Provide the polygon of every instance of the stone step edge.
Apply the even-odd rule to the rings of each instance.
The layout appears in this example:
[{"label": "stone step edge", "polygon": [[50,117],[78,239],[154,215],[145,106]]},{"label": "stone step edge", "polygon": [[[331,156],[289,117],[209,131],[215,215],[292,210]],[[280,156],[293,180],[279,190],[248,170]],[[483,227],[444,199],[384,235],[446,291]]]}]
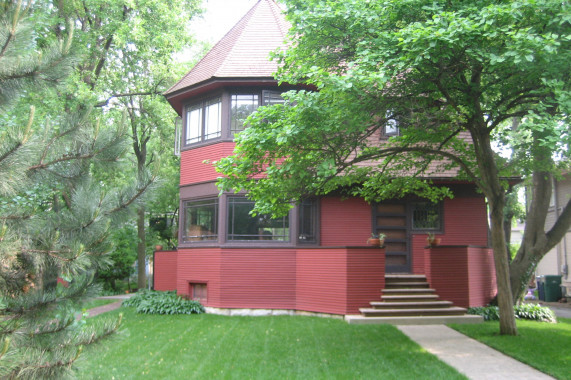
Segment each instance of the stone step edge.
[{"label": "stone step edge", "polygon": [[364,314],[370,313],[373,314],[380,314],[403,313],[432,313],[432,314],[436,313],[455,312],[462,312],[466,313],[467,309],[461,307],[457,307],[453,306],[454,307],[440,308],[420,308],[398,309],[386,309],[364,308],[360,308],[359,311]]},{"label": "stone step edge", "polygon": [[483,317],[478,315],[445,316],[424,316],[420,317],[416,316],[386,317],[367,317],[360,315],[345,315],[345,321],[350,324],[380,324],[403,325],[439,325],[456,323],[457,324],[475,324],[483,322]]},{"label": "stone step edge", "polygon": [[444,300],[430,300],[432,301],[420,302],[394,302],[372,301],[371,300],[370,305],[374,307],[387,307],[416,306],[425,307],[428,305],[432,305],[436,307],[447,305],[453,305],[453,302]]}]

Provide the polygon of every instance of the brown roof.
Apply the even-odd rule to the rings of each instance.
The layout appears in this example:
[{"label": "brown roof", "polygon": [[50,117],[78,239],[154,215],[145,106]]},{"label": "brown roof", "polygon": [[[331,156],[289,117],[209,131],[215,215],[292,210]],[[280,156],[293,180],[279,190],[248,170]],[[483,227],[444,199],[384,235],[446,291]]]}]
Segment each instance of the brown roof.
[{"label": "brown roof", "polygon": [[269,53],[282,45],[289,27],[281,9],[274,0],[259,0],[233,28],[178,82],[165,92],[166,97],[172,94],[206,81],[217,78],[253,78],[262,77],[271,78],[277,69],[277,62],[269,60]]}]

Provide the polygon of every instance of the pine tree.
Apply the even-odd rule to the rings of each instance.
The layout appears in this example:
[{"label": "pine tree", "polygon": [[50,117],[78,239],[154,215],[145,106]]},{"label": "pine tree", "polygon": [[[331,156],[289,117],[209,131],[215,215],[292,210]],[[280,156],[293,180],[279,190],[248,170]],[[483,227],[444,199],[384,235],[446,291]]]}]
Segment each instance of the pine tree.
[{"label": "pine tree", "polygon": [[64,112],[49,119],[36,115],[34,107],[22,115],[22,100],[31,94],[49,96],[48,90],[55,88],[69,76],[76,61],[71,50],[72,26],[68,26],[64,37],[52,44],[40,39],[31,20],[31,9],[18,2],[3,0],[0,6],[0,140],[0,378],[60,378],[69,375],[84,346],[98,341],[117,330],[121,319],[105,320],[88,327],[74,316],[84,298],[94,295],[97,290],[91,283],[97,270],[109,264],[108,254],[111,249],[108,239],[112,227],[142,195],[152,181],[147,180],[122,189],[107,189],[91,177],[93,170],[112,170],[128,147],[127,130],[123,127],[101,125],[87,107],[83,107],[75,112]]}]

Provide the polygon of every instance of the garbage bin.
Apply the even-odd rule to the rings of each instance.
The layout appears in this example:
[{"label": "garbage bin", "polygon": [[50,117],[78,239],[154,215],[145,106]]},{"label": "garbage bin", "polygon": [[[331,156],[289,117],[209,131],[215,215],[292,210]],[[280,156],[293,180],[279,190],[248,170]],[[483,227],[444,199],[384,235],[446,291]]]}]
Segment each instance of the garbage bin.
[{"label": "garbage bin", "polygon": [[545,301],[545,290],[544,277],[546,276],[537,276],[536,279],[536,283],[538,291],[538,296],[539,300],[544,301]]},{"label": "garbage bin", "polygon": [[561,292],[561,275],[544,275],[544,284],[545,302],[557,302],[562,297]]}]

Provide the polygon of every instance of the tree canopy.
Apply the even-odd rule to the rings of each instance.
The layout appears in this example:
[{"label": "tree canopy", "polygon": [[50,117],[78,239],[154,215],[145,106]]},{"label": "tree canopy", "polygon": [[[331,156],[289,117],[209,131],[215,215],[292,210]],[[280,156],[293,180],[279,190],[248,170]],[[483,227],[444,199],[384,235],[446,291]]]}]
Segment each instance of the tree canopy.
[{"label": "tree canopy", "polygon": [[[222,189],[247,190],[261,212],[284,213],[291,207],[291,203],[309,194],[325,194],[340,188],[371,201],[397,197],[413,192],[433,200],[448,195],[445,190],[433,188],[431,178],[441,170],[456,171],[457,178],[473,181],[486,196],[490,209],[492,236],[498,282],[498,297],[502,318],[499,325],[502,333],[516,334],[505,242],[502,227],[507,179],[533,173],[549,174],[568,166],[570,140],[567,116],[571,107],[569,82],[571,49],[569,4],[563,2],[544,0],[451,2],[418,0],[380,1],[351,0],[342,2],[288,0],[287,16],[293,26],[289,33],[290,47],[276,56],[282,64],[277,76],[281,82],[312,85],[317,91],[288,92],[285,105],[260,108],[250,119],[250,127],[238,136],[235,154],[217,163],[219,171],[226,176],[219,181]],[[506,159],[495,152],[500,145],[513,150],[513,159]],[[399,133],[383,141],[379,138],[396,125]],[[570,225],[571,217],[562,218],[560,226]],[[552,234],[550,243],[562,237],[558,231]]]}]

